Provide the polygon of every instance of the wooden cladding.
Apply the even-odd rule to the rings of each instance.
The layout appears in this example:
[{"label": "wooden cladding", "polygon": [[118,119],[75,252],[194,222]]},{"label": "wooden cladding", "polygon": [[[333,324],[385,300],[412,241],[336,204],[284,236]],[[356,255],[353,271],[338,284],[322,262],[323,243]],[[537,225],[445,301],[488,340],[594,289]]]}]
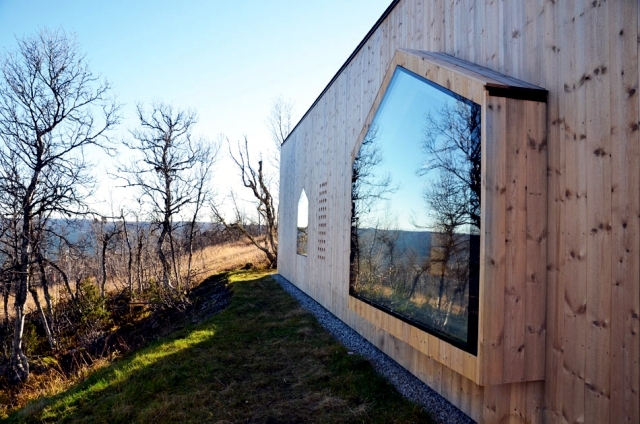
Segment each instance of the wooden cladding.
[{"label": "wooden cladding", "polygon": [[484,224],[481,243],[479,349],[478,383],[482,385],[541,380],[545,375],[546,305],[546,249],[547,239],[546,216],[546,195],[547,149],[545,122],[546,105],[542,103],[489,96],[487,92],[483,106],[486,110],[483,134],[483,157],[484,164],[482,220]]},{"label": "wooden cladding", "polygon": [[[418,329],[420,342],[404,337],[411,333],[401,329],[407,324],[381,311],[354,298],[349,298],[349,307],[377,326],[480,385],[488,385],[543,380],[545,371],[546,309],[546,247],[547,239],[546,216],[546,172],[547,167],[546,106],[544,102],[520,99],[522,92],[528,92],[527,98],[546,100],[546,90],[443,54],[399,49],[394,55],[352,154],[354,158],[380,104],[397,66],[405,68],[482,106],[482,226],[480,256],[478,351],[477,358],[443,340]],[[502,89],[501,94],[509,94],[509,90],[518,90],[517,94],[498,97],[490,95],[487,85]]]},{"label": "wooden cladding", "polygon": [[[280,273],[478,422],[640,422],[640,75],[638,63],[640,3],[634,0],[602,1],[399,0],[361,44],[282,146],[278,269]],[[491,283],[485,277],[480,300],[482,336],[480,349],[488,355],[469,358],[432,336],[422,334],[403,322],[349,297],[350,172],[358,141],[398,48],[412,50],[409,61],[422,66],[421,52],[431,52],[428,62],[442,61],[431,73],[449,76],[452,87],[465,80],[466,97],[501,110],[492,122],[484,121],[495,135],[517,140],[491,152],[505,160],[485,189],[493,192],[494,201],[482,210],[502,210],[486,230],[502,236],[502,241],[484,247],[485,272],[500,278]],[[295,207],[301,188],[310,188],[309,257],[296,255]],[[328,182],[326,260],[320,261],[316,256],[318,223],[316,216],[318,184]],[[540,135],[519,128],[527,122],[512,123],[512,100],[522,100],[526,121],[541,121],[548,132]],[[484,69],[478,77],[466,68],[462,80],[454,71],[459,59]],[[549,94],[522,84],[522,80],[546,88]],[[495,318],[481,311],[489,308],[503,312]],[[531,260],[546,252],[546,264]],[[548,166],[532,166],[532,161],[543,160]],[[497,383],[480,387],[475,381]],[[546,210],[541,215],[531,213],[532,209]],[[541,376],[544,367],[544,380],[526,381]]]}]

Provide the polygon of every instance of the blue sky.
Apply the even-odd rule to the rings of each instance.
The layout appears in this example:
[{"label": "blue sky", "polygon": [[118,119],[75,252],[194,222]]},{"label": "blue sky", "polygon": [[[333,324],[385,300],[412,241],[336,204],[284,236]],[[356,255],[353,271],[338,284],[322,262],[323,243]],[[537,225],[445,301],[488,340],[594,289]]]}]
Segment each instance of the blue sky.
[{"label": "blue sky", "polygon": [[383,159],[378,168],[373,171],[382,180],[387,174],[391,179],[391,186],[397,187],[397,191],[385,195],[386,201],[379,203],[371,215],[366,225],[381,225],[400,230],[415,230],[417,225],[429,227],[434,223],[424,214],[427,208],[423,195],[425,185],[438,175],[434,170],[427,175],[419,176],[417,172],[425,163],[426,158],[421,148],[424,137],[425,117],[429,114],[438,118],[438,111],[447,104],[454,104],[455,100],[450,96],[427,84],[409,72],[397,69],[394,74],[379,108],[376,113],[373,127],[377,128],[377,142]]},{"label": "blue sky", "polygon": [[[100,1],[0,0],[0,51],[12,50],[16,47],[15,38],[32,34],[42,27],[59,28],[75,33],[82,50],[86,52],[93,71],[106,77],[113,84],[113,91],[124,106],[124,121],[114,136],[123,138],[135,123],[134,114],[136,101],[149,102],[155,99],[172,103],[175,107],[196,109],[200,119],[195,132],[213,138],[220,134],[236,141],[246,134],[255,149],[271,143],[265,121],[274,98],[280,96],[293,100],[296,106],[295,121],[304,113],[388,6],[392,0],[318,0],[290,1],[280,0],[192,1],[140,0],[130,1],[118,0]],[[228,175],[228,164],[222,163],[220,173]]]}]

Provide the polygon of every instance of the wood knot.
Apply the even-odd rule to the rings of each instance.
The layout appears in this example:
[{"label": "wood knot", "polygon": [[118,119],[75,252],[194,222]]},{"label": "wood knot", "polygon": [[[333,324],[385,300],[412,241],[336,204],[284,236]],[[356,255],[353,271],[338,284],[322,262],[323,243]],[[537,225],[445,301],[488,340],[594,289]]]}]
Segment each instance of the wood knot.
[{"label": "wood knot", "polygon": [[607,327],[607,323],[606,320],[595,320],[591,323],[596,327],[601,328],[605,328]]},{"label": "wood knot", "polygon": [[542,151],[546,149],[547,145],[547,141],[546,138],[539,143],[538,147],[538,151]]}]

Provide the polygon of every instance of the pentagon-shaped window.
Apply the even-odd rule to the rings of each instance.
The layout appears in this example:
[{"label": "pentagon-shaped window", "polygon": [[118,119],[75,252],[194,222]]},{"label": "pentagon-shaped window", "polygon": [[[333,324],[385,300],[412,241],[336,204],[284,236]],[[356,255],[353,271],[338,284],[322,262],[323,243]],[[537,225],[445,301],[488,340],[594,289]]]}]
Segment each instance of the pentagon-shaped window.
[{"label": "pentagon-shaped window", "polygon": [[298,204],[297,225],[297,254],[307,256],[308,234],[308,224],[309,208],[308,199],[303,188],[300,196]]},{"label": "pentagon-shaped window", "polygon": [[397,67],[353,162],[352,195],[350,294],[355,297],[472,353],[477,352],[480,241],[481,161],[481,106],[402,67]]}]

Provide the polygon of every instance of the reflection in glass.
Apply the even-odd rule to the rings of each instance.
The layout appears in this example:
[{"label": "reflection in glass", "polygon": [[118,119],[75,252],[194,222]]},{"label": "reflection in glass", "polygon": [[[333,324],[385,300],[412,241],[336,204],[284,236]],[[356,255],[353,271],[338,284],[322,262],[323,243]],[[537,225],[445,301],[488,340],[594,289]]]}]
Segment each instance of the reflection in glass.
[{"label": "reflection in glass", "polygon": [[297,227],[297,254],[307,256],[308,232],[308,200],[305,192],[303,188],[300,196],[298,204]]},{"label": "reflection in glass", "polygon": [[441,337],[475,354],[477,347],[477,309],[481,184],[481,114],[479,105],[398,66],[353,164],[352,183],[351,273],[350,293],[358,298]]}]

